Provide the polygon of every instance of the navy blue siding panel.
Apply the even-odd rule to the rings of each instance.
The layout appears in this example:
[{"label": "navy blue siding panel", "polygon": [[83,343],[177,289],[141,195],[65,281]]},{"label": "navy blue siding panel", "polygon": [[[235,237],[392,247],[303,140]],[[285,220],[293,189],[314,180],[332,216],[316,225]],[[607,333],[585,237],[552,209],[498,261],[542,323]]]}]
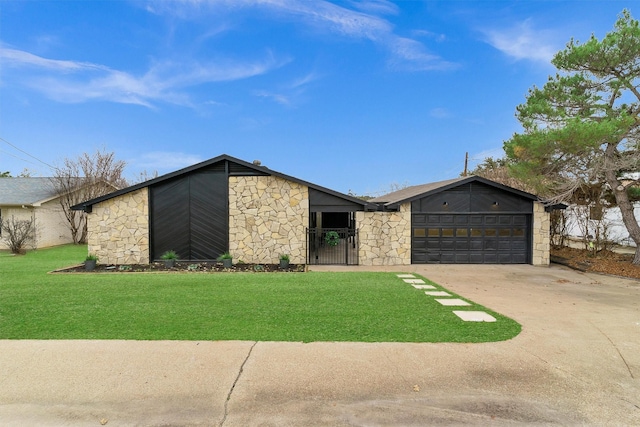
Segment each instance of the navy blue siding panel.
[{"label": "navy blue siding panel", "polygon": [[189,208],[189,180],[187,176],[179,179],[161,183],[150,188],[150,215],[151,225],[150,229],[151,247],[151,259],[159,259],[162,254],[169,250],[175,250],[181,259],[188,259],[190,255]]},{"label": "navy blue siding panel", "polygon": [[362,211],[364,206],[344,199],[331,194],[326,193],[313,188],[309,188],[309,200],[310,212],[349,212]]},{"label": "navy blue siding panel", "polygon": [[218,166],[194,172],[181,178],[150,187],[151,245],[151,258],[157,260],[166,250],[175,250],[182,260],[213,260],[228,249],[228,185],[225,170]]},{"label": "navy blue siding panel", "polygon": [[190,213],[191,255],[190,260],[214,260],[228,248],[228,234],[227,181],[224,173],[210,173],[195,173],[190,178]]},{"label": "navy blue siding panel", "polygon": [[412,213],[436,212],[447,213],[493,212],[513,212],[532,213],[533,205],[532,201],[526,198],[480,183],[470,183],[447,190],[419,199],[412,201]]}]

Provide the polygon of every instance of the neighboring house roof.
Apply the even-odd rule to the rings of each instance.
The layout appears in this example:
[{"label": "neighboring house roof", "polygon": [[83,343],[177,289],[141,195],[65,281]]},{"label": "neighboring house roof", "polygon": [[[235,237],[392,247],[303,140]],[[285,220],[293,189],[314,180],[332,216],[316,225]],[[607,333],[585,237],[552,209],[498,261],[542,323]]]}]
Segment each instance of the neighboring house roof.
[{"label": "neighboring house roof", "polygon": [[228,161],[233,162],[260,173],[278,177],[288,180],[349,201],[361,205],[366,208],[373,208],[375,211],[375,206],[361,199],[344,194],[276,171],[270,169],[266,167],[244,161],[225,154],[219,156],[205,161],[179,170],[111,193],[101,197],[86,201],[71,207],[75,210],[83,210],[89,213],[93,205],[137,190],[143,188],[198,170],[222,161]]},{"label": "neighboring house roof", "polygon": [[51,178],[45,177],[33,177],[27,178],[20,177],[16,178],[0,178],[0,206],[38,206],[45,202],[55,198],[57,194],[51,181]]},{"label": "neighboring house roof", "polygon": [[370,200],[369,201],[385,208],[393,209],[404,203],[410,202],[416,199],[431,195],[472,182],[479,182],[534,201],[539,200],[537,196],[498,183],[478,176],[470,176],[468,177],[462,177],[431,183],[408,187]]}]

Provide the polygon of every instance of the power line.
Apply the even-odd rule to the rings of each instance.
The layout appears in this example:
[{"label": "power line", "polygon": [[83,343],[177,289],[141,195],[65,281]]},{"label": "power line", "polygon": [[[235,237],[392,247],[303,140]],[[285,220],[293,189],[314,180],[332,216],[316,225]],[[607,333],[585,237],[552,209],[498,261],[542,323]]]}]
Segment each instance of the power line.
[{"label": "power line", "polygon": [[43,164],[50,168],[55,170],[57,168],[45,162],[25,151],[16,146],[5,139],[1,137],[0,136],[0,141],[4,142],[13,148]]},{"label": "power line", "polygon": [[19,157],[12,153],[2,150],[0,150],[0,152],[17,159],[27,163],[33,164],[35,165],[36,163],[26,159]]}]

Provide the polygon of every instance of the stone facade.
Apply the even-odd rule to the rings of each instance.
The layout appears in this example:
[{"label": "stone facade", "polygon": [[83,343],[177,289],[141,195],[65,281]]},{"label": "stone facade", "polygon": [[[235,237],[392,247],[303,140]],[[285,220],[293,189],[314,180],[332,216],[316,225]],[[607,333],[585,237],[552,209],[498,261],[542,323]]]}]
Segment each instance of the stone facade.
[{"label": "stone facade", "polygon": [[359,230],[359,265],[409,265],[411,261],[411,203],[406,203],[401,205],[398,212],[356,212],[356,220]]},{"label": "stone facade", "polygon": [[[306,261],[306,230],[309,224],[309,193],[308,186],[274,176],[230,176],[229,181],[229,249],[236,263],[241,260],[248,263],[277,264],[280,254],[289,254],[291,263],[303,265]],[[98,256],[101,263],[116,264],[150,263],[148,188],[141,189],[102,202],[93,206],[93,212],[88,215],[88,252]],[[359,264],[365,266],[388,265],[411,265],[411,203],[401,204],[399,212],[356,212],[356,223],[359,230],[359,243],[358,250]],[[542,204],[535,202],[533,210],[532,243],[532,265],[548,266],[550,261],[550,219]]]},{"label": "stone facade", "polygon": [[538,202],[534,202],[533,207],[533,221],[532,234],[533,248],[532,255],[532,264],[539,266],[549,266],[550,262],[550,214],[546,212],[543,204]]},{"label": "stone facade", "polygon": [[289,254],[291,263],[302,264],[306,263],[306,229],[309,223],[309,202],[308,187],[273,176],[231,176],[229,181],[229,249],[236,262],[240,260],[250,263],[277,263],[281,254]]},{"label": "stone facade", "polygon": [[105,201],[93,206],[93,210],[88,216],[88,252],[97,255],[100,263],[111,264],[142,264],[149,263],[149,233],[148,189],[146,187]]}]

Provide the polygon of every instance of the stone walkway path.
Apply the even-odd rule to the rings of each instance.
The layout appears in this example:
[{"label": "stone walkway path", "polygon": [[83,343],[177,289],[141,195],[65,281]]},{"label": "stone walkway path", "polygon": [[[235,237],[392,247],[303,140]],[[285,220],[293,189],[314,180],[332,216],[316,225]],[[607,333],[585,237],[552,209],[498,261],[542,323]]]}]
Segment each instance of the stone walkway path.
[{"label": "stone walkway path", "polygon": [[[417,289],[431,289],[431,291],[425,291],[425,295],[432,297],[452,297],[452,295],[445,291],[436,290],[435,286],[427,284],[423,279],[418,278],[412,274],[397,274],[397,277],[401,279],[406,283],[410,284]],[[483,311],[473,311],[453,310],[453,314],[454,314],[464,321],[477,322],[496,322],[495,318],[489,314]],[[472,305],[468,302],[458,298],[434,298],[437,302],[444,306],[451,307],[461,307],[470,306]]]}]

